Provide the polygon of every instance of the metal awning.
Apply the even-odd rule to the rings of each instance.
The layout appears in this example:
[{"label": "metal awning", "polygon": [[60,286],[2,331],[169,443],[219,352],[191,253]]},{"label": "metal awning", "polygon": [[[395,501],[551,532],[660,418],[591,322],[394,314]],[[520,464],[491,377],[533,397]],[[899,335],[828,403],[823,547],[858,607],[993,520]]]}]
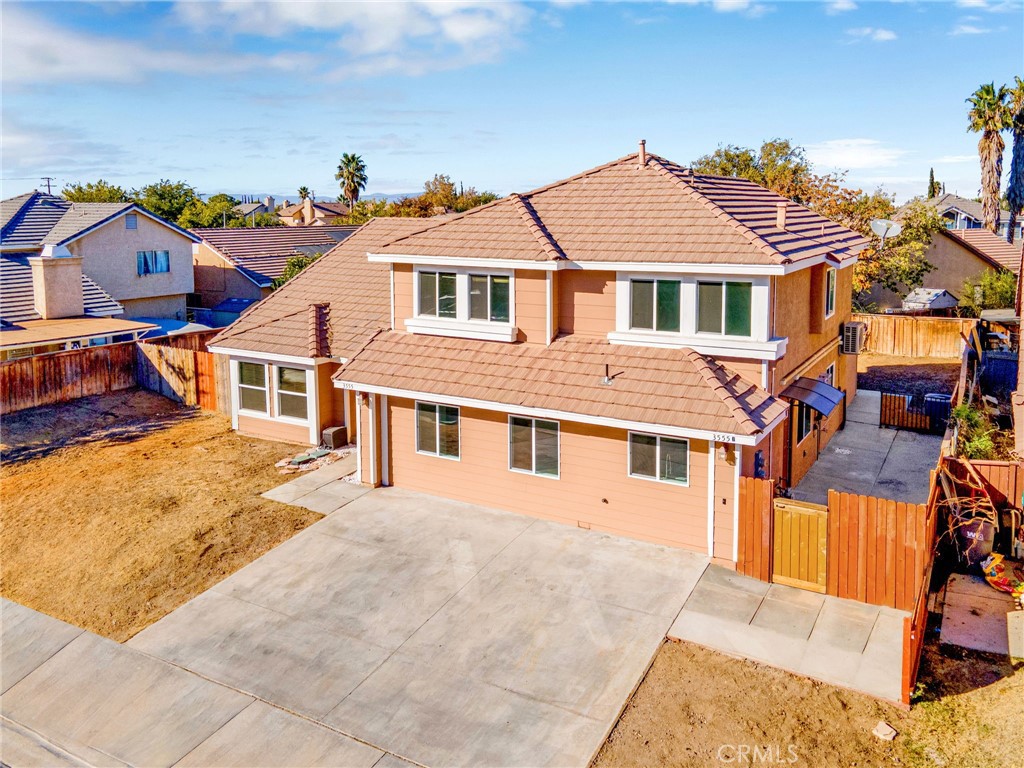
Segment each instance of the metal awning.
[{"label": "metal awning", "polygon": [[805,377],[801,377],[783,391],[780,396],[792,400],[803,403],[827,417],[844,400],[844,392],[822,381]]}]

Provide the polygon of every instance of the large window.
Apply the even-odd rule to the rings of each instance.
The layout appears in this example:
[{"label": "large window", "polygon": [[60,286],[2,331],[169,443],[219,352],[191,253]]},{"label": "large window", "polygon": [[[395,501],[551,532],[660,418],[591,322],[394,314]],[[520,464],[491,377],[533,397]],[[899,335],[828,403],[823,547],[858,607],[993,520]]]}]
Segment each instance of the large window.
[{"label": "large window", "polygon": [[239,405],[240,409],[267,413],[267,375],[266,366],[261,364],[245,362],[238,362],[238,373],[239,377],[238,390]]},{"label": "large window", "polygon": [[638,330],[652,330],[670,332],[680,332],[680,280],[632,280],[630,286],[630,328]]},{"label": "large window", "polygon": [[688,458],[689,446],[687,440],[636,433],[629,433],[629,472],[631,476],[681,484],[688,484]]},{"label": "large window", "polygon": [[459,408],[450,406],[422,403],[416,403],[416,448],[418,452],[447,458],[458,459],[460,454],[460,435]]},{"label": "large window", "polygon": [[137,266],[138,276],[159,273],[166,273],[170,271],[169,258],[169,252],[165,250],[161,251],[137,251]]},{"label": "large window", "polygon": [[509,309],[510,303],[510,280],[508,276],[500,275],[474,275],[469,275],[470,307],[470,319],[507,323],[510,317]]},{"label": "large window", "polygon": [[698,301],[697,332],[749,337],[751,333],[751,306],[752,284],[748,282],[702,282],[698,283]]},{"label": "large window", "polygon": [[799,403],[797,409],[797,443],[801,442],[811,433],[813,426],[813,410],[807,405],[803,403]]},{"label": "large window", "polygon": [[297,419],[306,420],[308,416],[308,404],[306,370],[280,367],[277,370],[277,389],[278,415]]},{"label": "large window", "polygon": [[509,469],[550,477],[559,477],[559,423],[552,421],[515,417],[509,417]]},{"label": "large window", "polygon": [[457,318],[457,296],[456,273],[432,272],[418,272],[419,315],[446,318]]},{"label": "large window", "polygon": [[836,281],[837,273],[835,268],[828,268],[826,272],[825,281],[825,317],[829,318],[835,313],[836,303]]}]

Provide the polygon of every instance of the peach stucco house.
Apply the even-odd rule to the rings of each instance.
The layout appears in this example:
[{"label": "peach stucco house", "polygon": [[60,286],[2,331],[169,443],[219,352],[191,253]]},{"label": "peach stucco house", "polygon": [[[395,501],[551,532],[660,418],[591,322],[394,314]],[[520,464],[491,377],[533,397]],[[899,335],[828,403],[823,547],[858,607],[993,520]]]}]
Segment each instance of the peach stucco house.
[{"label": "peach stucco house", "polygon": [[[231,356],[236,426],[256,434],[294,439],[343,422],[359,452],[359,481],[371,485],[394,485],[704,552],[726,564],[736,561],[739,476],[768,476],[793,485],[843,422],[846,400],[855,395],[856,355],[841,353],[843,328],[850,321],[852,268],[864,241],[859,235],[745,180],[700,175],[642,151],[560,182],[440,220],[374,220],[214,340],[218,352]],[[305,371],[306,422],[285,418],[299,375],[280,371],[291,364]]]}]

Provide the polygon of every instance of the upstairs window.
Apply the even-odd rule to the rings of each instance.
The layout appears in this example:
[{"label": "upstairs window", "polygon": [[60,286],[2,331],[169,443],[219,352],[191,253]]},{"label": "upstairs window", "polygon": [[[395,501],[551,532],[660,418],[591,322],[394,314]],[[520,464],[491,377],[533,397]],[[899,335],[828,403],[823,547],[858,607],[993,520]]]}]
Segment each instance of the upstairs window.
[{"label": "upstairs window", "polygon": [[137,214],[131,213],[125,215],[125,230],[137,230],[138,226]]},{"label": "upstairs window", "polygon": [[510,317],[509,309],[510,305],[510,280],[508,276],[502,275],[482,275],[470,274],[469,279],[470,311],[470,319],[507,323]]},{"label": "upstairs window", "polygon": [[416,403],[416,452],[447,458],[458,459],[460,455],[460,435],[459,408],[425,403]]},{"label": "upstairs window", "polygon": [[267,391],[266,366],[261,364],[245,362],[238,362],[238,369],[239,380],[238,385],[239,408],[243,410],[254,411],[267,414]]},{"label": "upstairs window", "polygon": [[751,306],[752,284],[748,282],[701,282],[698,287],[697,332],[747,337],[751,336]]},{"label": "upstairs window", "polygon": [[679,333],[680,329],[681,306],[680,297],[680,280],[632,280],[630,284],[630,328],[636,330],[650,330]]},{"label": "upstairs window", "polygon": [[167,273],[170,271],[169,258],[169,252],[165,250],[163,251],[137,251],[137,266],[138,276],[159,273]]},{"label": "upstairs window", "polygon": [[836,303],[836,286],[837,272],[835,268],[828,268],[825,277],[825,317],[829,318],[835,313]]},{"label": "upstairs window", "polygon": [[418,315],[453,319],[457,317],[457,289],[455,273],[433,272],[419,272],[419,284],[418,288],[419,304]]}]

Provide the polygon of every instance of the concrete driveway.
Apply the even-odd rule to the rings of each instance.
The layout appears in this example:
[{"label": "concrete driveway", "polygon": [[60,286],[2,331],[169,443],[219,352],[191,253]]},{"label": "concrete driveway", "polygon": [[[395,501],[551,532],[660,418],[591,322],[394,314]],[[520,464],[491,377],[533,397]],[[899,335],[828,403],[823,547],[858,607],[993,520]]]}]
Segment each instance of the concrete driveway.
[{"label": "concrete driveway", "polygon": [[363,495],[138,634],[128,646],[320,723],[391,755],[427,766],[478,765],[503,766],[586,765],[603,742],[708,562],[699,555],[390,488]]}]

